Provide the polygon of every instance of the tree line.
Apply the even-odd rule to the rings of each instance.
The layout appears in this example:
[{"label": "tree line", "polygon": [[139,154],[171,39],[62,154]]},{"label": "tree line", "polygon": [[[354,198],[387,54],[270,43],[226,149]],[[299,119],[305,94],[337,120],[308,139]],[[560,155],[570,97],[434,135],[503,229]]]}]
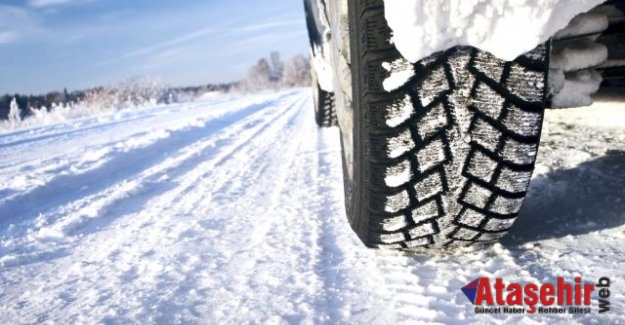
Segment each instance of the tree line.
[{"label": "tree line", "polygon": [[172,103],[177,102],[181,99],[193,98],[207,92],[229,92],[239,83],[210,84],[198,86],[172,87],[164,87],[156,82],[150,82],[143,79],[126,81],[112,87],[97,87],[84,90],[78,90],[70,92],[66,89],[62,92],[52,92],[42,95],[7,94],[0,96],[0,120],[8,120],[12,102],[16,103],[20,120],[33,114],[33,110],[44,110],[49,111],[58,106],[66,107],[77,105],[95,106],[97,108],[108,105],[117,108],[124,108],[149,102],[158,103]]},{"label": "tree line", "polygon": [[303,55],[296,55],[286,61],[282,61],[279,52],[272,52],[269,58],[262,58],[253,66],[249,69],[245,78],[238,84],[237,88],[242,91],[249,92],[262,91],[260,90],[300,87],[308,87],[311,83],[309,58]]},{"label": "tree line", "polygon": [[13,118],[23,119],[37,112],[52,110],[56,107],[67,107],[71,108],[77,105],[92,107],[94,111],[103,108],[125,108],[144,104],[171,103],[189,100],[208,92],[253,92],[271,89],[277,89],[297,87],[308,87],[311,83],[309,58],[303,55],[296,55],[283,62],[278,52],[272,52],[268,58],[262,58],[253,66],[249,69],[243,80],[237,82],[196,86],[178,87],[168,87],[159,82],[152,79],[144,79],[124,81],[115,86],[107,87],[99,87],[83,90],[77,90],[70,92],[66,89],[61,92],[52,92],[40,95],[7,94],[0,96],[0,120],[8,120],[13,102]]},{"label": "tree line", "polygon": [[84,98],[84,92],[78,91],[69,93],[66,88],[63,92],[53,92],[43,95],[32,95],[10,94],[5,94],[0,97],[0,119],[8,119],[11,103],[13,100],[18,105],[21,118],[28,116],[29,112],[28,108],[40,109],[44,107],[48,109],[56,105],[67,105],[68,103],[80,101]]}]

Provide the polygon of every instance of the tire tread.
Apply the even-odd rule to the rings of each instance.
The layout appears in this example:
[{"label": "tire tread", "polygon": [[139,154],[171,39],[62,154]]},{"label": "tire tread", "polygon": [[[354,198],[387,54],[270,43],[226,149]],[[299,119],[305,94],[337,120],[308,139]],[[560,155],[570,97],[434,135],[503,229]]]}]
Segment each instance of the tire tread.
[{"label": "tire tread", "polygon": [[[433,55],[412,65],[414,75],[406,84],[391,92],[385,91],[381,82],[391,74],[383,68],[382,63],[403,60],[400,54],[389,41],[391,35],[384,19],[383,0],[353,0],[360,4],[356,23],[361,26],[358,46],[353,48],[361,51],[352,54],[353,66],[361,66],[359,89],[362,109],[363,155],[366,159],[364,187],[367,207],[360,216],[349,216],[352,227],[358,232],[363,223],[368,225],[366,234],[358,233],[368,247],[397,249],[467,245],[477,242],[489,242],[497,240],[509,230],[517,216],[531,178],[539,141],[544,109],[548,46],[543,45],[511,62],[502,61],[489,54],[470,47],[456,47]],[[395,181],[389,186],[387,171],[404,175],[405,181]],[[484,166],[492,168],[488,174],[478,169]],[[474,157],[480,157],[478,166],[472,163]],[[410,103],[410,112],[400,106]],[[388,123],[394,116],[397,123]]]}]

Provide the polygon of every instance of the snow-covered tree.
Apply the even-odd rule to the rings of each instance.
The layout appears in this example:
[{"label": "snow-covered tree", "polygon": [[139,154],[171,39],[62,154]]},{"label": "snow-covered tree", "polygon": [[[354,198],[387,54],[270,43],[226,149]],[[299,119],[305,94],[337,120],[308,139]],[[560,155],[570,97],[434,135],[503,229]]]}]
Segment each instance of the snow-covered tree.
[{"label": "snow-covered tree", "polygon": [[16,98],[13,98],[13,99],[10,104],[10,108],[8,118],[10,123],[13,125],[21,121],[21,112],[19,106],[18,106]]},{"label": "snow-covered tree", "polygon": [[311,84],[310,69],[310,64],[308,58],[302,55],[296,55],[285,63],[283,76],[281,82],[281,87],[306,87]]},{"label": "snow-covered tree", "polygon": [[271,69],[270,65],[267,60],[264,58],[258,61],[256,65],[251,68],[248,72],[247,77],[242,82],[240,87],[242,91],[251,92],[258,91],[271,88],[273,85],[271,78]]},{"label": "snow-covered tree", "polygon": [[284,64],[281,60],[281,57],[279,52],[275,51],[270,54],[271,66],[270,77],[272,81],[279,81],[282,79],[284,70]]},{"label": "snow-covered tree", "polygon": [[155,104],[165,98],[167,87],[163,86],[159,79],[153,78],[142,78],[138,79],[132,79],[124,81],[115,86],[107,87],[101,87],[90,90],[86,95],[81,105],[89,107],[93,111],[98,111],[110,109],[119,109],[144,105],[149,104]]},{"label": "snow-covered tree", "polygon": [[311,81],[310,72],[310,66],[309,59],[303,55],[297,55],[293,57],[285,62],[281,61],[280,56],[278,52],[272,52],[269,60],[264,58],[259,60],[256,65],[249,70],[247,76],[238,86],[238,90],[246,92],[253,92],[268,89],[272,89],[298,87],[305,87],[310,86]]}]

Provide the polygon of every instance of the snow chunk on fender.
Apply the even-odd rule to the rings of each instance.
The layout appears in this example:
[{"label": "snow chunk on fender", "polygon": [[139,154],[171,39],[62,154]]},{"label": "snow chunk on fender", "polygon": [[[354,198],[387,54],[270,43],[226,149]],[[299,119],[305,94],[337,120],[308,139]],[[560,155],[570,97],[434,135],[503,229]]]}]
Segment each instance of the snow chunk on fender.
[{"label": "snow chunk on fender", "polygon": [[552,108],[563,108],[588,106],[593,103],[592,95],[599,90],[602,79],[601,74],[595,70],[582,70],[567,75],[563,81],[560,91],[553,96],[552,101]]},{"label": "snow chunk on fender", "polygon": [[398,0],[385,0],[385,15],[394,36],[392,40],[404,58],[414,63],[434,53],[460,45],[469,45],[491,53],[502,59],[510,61],[534,48],[539,44],[546,41],[557,32],[565,27],[576,15],[585,12],[605,1],[603,0]]}]

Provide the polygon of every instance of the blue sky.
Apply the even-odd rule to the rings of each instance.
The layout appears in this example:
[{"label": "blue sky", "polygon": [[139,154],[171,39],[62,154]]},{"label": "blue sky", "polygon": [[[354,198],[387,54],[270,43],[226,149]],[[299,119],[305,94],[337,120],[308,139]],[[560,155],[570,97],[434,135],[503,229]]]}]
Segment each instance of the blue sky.
[{"label": "blue sky", "polygon": [[279,50],[284,58],[300,53],[307,54],[307,38],[302,0],[54,0],[0,0],[0,93],[42,93],[66,87],[70,90],[113,84],[123,79],[147,76],[158,77],[170,85],[192,85],[239,80],[256,60],[274,50]]}]

